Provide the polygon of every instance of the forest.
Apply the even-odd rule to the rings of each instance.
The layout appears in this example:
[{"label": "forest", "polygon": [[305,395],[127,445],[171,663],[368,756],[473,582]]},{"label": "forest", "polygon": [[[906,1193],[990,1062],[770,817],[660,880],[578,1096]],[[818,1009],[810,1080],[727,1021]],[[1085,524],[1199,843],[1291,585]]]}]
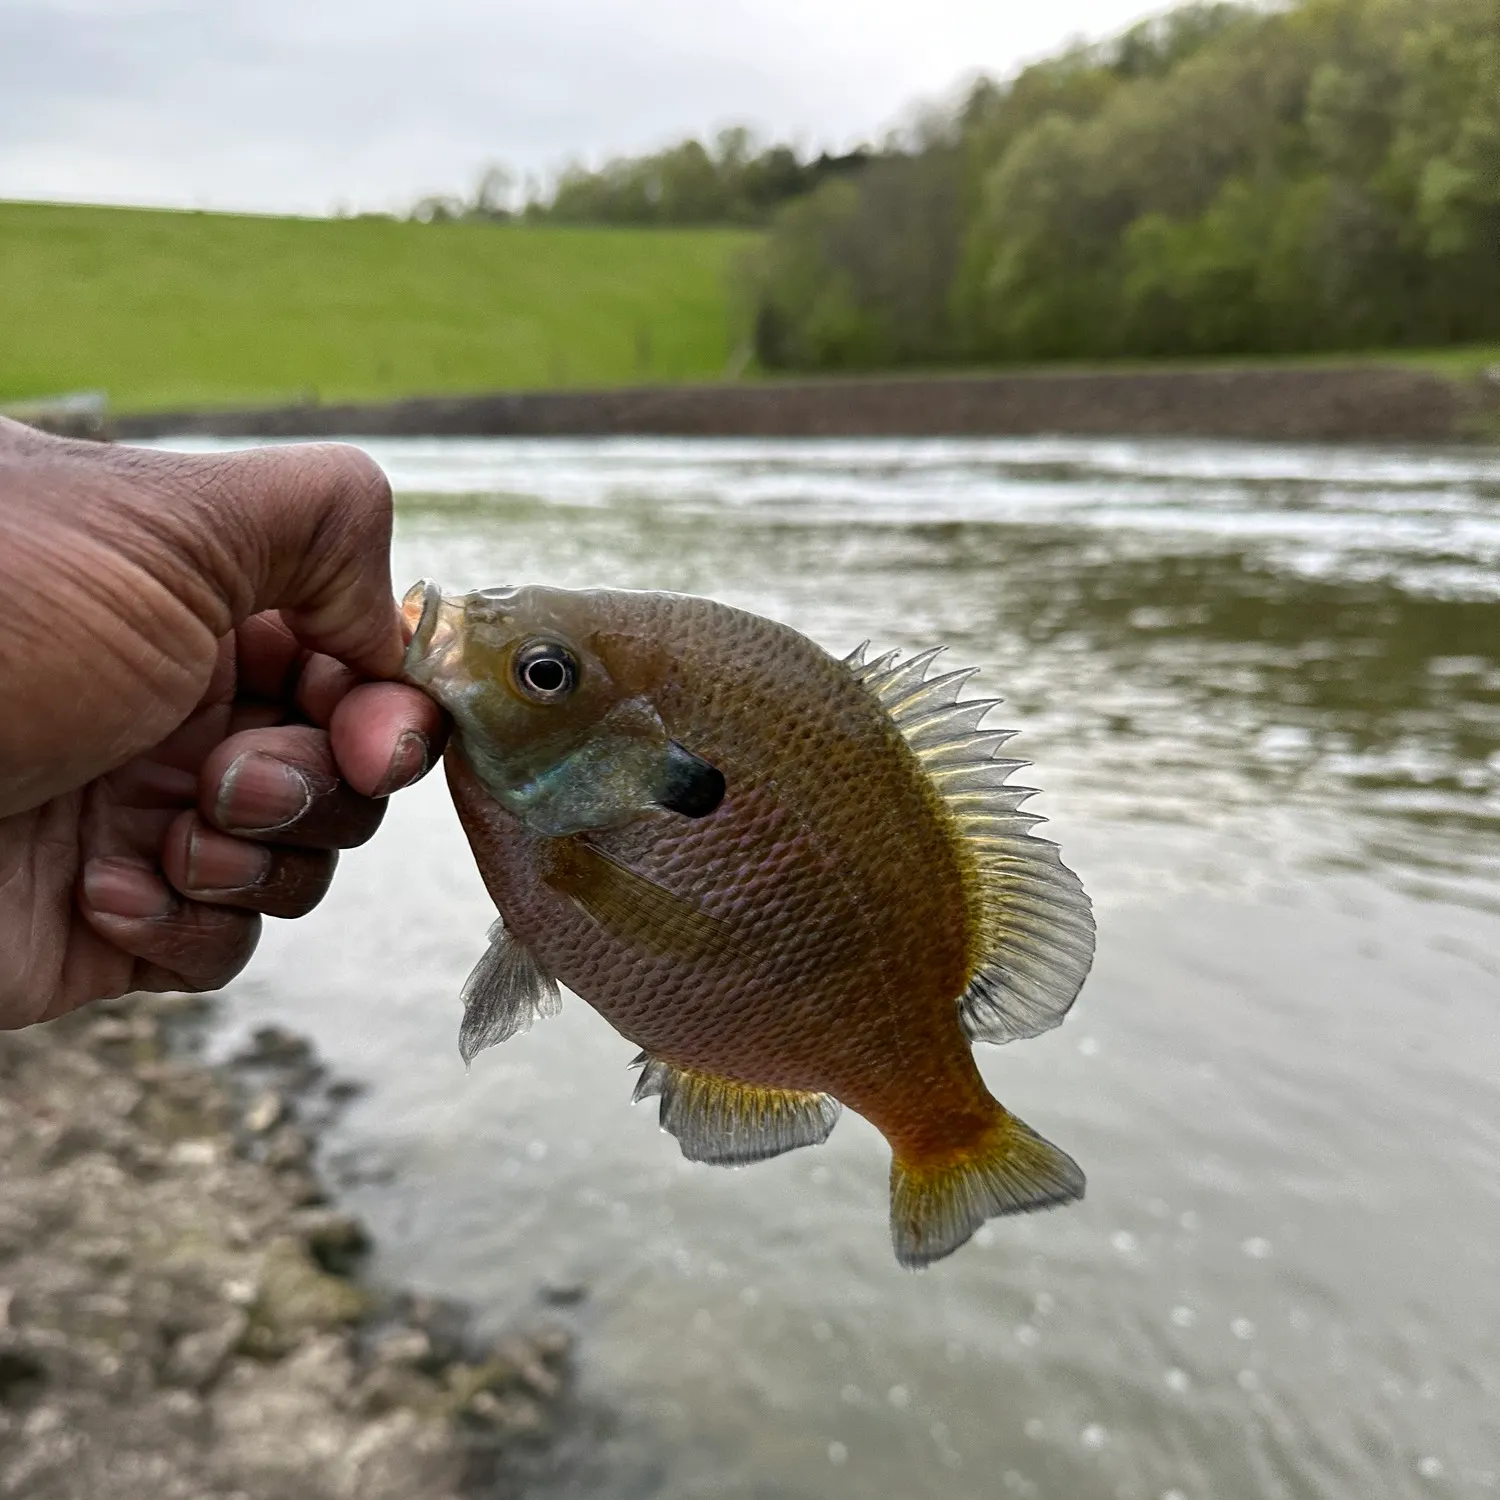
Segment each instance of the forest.
[{"label": "forest", "polygon": [[862,368],[966,362],[1251,354],[1436,345],[1495,338],[1500,331],[1500,4],[1495,0],[1302,0],[1275,8],[1223,3],[1186,5],[1102,45],[1075,48],[1026,69],[1007,83],[981,78],[952,109],[928,113],[920,140],[785,204],[739,269],[760,363],[767,368]]}]

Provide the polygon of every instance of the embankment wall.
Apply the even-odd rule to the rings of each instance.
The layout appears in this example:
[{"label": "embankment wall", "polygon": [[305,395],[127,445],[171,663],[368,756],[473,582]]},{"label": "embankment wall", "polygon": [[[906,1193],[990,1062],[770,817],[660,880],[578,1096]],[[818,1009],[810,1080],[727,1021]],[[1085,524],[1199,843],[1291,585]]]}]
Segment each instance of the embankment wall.
[{"label": "embankment wall", "polygon": [[1500,432],[1500,383],[1492,378],[1469,385],[1419,370],[1374,366],[1018,373],[910,378],[840,378],[413,398],[380,404],[307,404],[220,411],[176,411],[116,418],[110,434],[126,440],[196,434],[225,437],[532,436],[667,435],[757,437],[973,436],[1046,434],[1342,442],[1451,442]]}]

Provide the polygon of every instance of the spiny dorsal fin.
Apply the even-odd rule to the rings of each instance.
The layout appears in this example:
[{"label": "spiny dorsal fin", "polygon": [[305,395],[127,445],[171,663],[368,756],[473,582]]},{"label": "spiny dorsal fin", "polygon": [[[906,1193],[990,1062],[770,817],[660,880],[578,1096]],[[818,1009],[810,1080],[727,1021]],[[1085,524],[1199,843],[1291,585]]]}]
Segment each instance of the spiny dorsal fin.
[{"label": "spiny dorsal fin", "polygon": [[916,755],[962,837],[973,878],[969,904],[977,938],[970,983],[959,1002],[961,1023],[970,1039],[1001,1043],[1038,1034],[1057,1025],[1071,1006],[1090,968],[1094,949],[1094,925],[1090,902],[1075,874],[1062,863],[1056,846],[1028,832],[1040,819],[1019,809],[1035,789],[1008,784],[1009,776],[1028,762],[998,758],[995,753],[1015,732],[980,728],[985,715],[1002,700],[958,698],[975,669],[927,675],[941,648],[922,652],[901,663],[895,651],[865,663],[863,646],[845,661],[855,679],[879,701]]},{"label": "spiny dorsal fin", "polygon": [[740,1165],[766,1159],[801,1146],[824,1142],[839,1117],[841,1106],[830,1095],[747,1084],[682,1067],[642,1054],[634,1062],[643,1068],[632,1101],[660,1096],[660,1125],[678,1139],[683,1155],[690,1160],[723,1165]]},{"label": "spiny dorsal fin", "polygon": [[507,931],[502,920],[497,919],[489,931],[489,947],[470,975],[462,991],[464,1010],[458,1047],[467,1066],[479,1052],[529,1028],[535,1018],[555,1015],[562,1009],[558,984],[541,970],[528,950]]}]

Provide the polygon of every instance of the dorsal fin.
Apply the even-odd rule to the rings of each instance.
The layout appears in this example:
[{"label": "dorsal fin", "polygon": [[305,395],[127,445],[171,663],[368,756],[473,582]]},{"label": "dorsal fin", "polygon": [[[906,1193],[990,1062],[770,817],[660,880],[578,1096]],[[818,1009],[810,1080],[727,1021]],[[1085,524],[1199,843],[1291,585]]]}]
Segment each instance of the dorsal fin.
[{"label": "dorsal fin", "polygon": [[974,674],[974,669],[927,675],[938,650],[926,651],[901,662],[894,651],[865,663],[863,646],[845,662],[855,679],[881,704],[916,755],[964,842],[974,943],[969,984],[959,1002],[961,1023],[970,1039],[1000,1043],[1037,1034],[1058,1025],[1073,1002],[1091,966],[1094,948],[1092,907],[1076,875],[1062,863],[1056,846],[1029,833],[1042,819],[1019,810],[1036,789],[1009,785],[1008,776],[1028,762],[998,758],[995,753],[1014,732],[979,727],[998,699],[959,700],[959,692]]}]

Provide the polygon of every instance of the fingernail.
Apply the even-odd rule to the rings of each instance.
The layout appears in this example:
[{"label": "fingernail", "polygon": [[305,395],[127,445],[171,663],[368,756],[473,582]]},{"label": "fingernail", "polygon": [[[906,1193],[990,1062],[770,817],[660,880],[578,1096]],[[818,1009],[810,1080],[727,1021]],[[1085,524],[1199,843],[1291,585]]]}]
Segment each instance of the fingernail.
[{"label": "fingernail", "polygon": [[373,795],[378,798],[386,797],[410,785],[420,778],[428,768],[431,749],[425,737],[413,729],[402,733],[387,771]]},{"label": "fingernail", "polygon": [[88,906],[100,914],[132,919],[155,919],[168,915],[176,905],[172,892],[163,880],[148,867],[124,859],[103,858],[87,861],[82,876],[83,893]]},{"label": "fingernail", "polygon": [[271,866],[271,851],[264,846],[219,834],[210,829],[195,828],[189,836],[186,853],[186,886],[191,891],[201,893],[237,891],[256,886],[266,878]]},{"label": "fingernail", "polygon": [[306,777],[293,766],[258,752],[247,751],[234,760],[222,778],[216,802],[216,820],[221,827],[249,833],[263,833],[283,828],[304,814],[313,800],[313,791]]}]

